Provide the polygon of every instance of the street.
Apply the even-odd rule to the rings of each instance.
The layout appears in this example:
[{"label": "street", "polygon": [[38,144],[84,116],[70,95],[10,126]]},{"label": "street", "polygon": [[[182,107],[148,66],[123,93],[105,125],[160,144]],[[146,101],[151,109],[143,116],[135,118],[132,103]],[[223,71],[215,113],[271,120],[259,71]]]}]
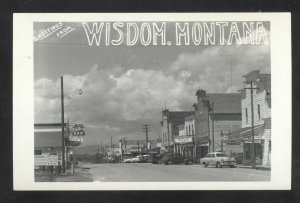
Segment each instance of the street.
[{"label": "street", "polygon": [[218,168],[211,167],[205,168],[200,165],[166,165],[162,164],[140,163],[119,163],[115,164],[83,164],[81,167],[89,168],[89,171],[92,175],[93,181],[106,182],[173,182],[206,181],[270,181],[270,171],[260,170],[256,170],[241,168],[226,168],[228,167]]}]

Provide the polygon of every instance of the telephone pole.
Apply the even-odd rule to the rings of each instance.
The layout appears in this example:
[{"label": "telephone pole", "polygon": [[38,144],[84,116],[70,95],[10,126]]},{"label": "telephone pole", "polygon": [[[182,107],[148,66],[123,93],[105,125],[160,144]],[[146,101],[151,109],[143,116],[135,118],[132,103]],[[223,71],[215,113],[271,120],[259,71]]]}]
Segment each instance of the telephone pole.
[{"label": "telephone pole", "polygon": [[260,88],[253,87],[253,82],[252,80],[249,82],[245,82],[246,84],[250,84],[250,87],[246,87],[243,89],[248,89],[250,90],[251,100],[251,129],[252,145],[251,149],[252,151],[252,168],[255,168],[255,142],[254,135],[255,137],[254,130],[254,116],[253,99],[253,91],[254,89],[258,89]]},{"label": "telephone pole", "polygon": [[61,76],[61,117],[62,133],[62,173],[65,173],[65,137],[64,132],[65,134],[64,129],[65,125],[64,124],[64,97],[63,80],[63,76]]},{"label": "telephone pole", "polygon": [[214,103],[213,101],[211,106],[212,116],[211,115],[212,122],[212,147],[214,153],[215,149],[214,144],[215,144],[214,139]]},{"label": "telephone pole", "polygon": [[148,132],[150,132],[150,125],[144,124],[143,127],[143,132],[145,132],[146,136],[146,149],[148,155]]},{"label": "telephone pole", "polygon": [[126,137],[124,137],[124,140],[125,152],[127,155],[127,150],[126,141]]}]

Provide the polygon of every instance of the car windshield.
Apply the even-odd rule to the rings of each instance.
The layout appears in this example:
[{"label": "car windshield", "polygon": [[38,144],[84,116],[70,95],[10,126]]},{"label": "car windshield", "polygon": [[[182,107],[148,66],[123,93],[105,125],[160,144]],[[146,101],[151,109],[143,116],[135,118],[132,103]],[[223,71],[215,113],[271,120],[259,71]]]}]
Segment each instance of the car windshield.
[{"label": "car windshield", "polygon": [[227,157],[227,154],[216,154],[217,157]]}]

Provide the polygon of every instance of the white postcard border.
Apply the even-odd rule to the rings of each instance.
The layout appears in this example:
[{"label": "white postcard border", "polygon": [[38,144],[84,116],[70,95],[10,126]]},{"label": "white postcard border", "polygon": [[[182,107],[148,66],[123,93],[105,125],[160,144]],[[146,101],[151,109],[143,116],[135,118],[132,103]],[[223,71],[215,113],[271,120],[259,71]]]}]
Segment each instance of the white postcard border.
[{"label": "white postcard border", "polygon": [[[291,188],[291,96],[291,28],[290,13],[178,13],[168,14],[164,13],[146,14],[137,13],[101,14],[60,14],[14,14],[13,37],[13,177],[15,190],[278,190],[280,189],[287,190]],[[86,22],[89,21],[271,21],[271,60],[272,94],[272,158],[271,181],[267,182],[156,182],[98,182],[82,183],[34,182],[34,142],[33,138],[34,114],[34,96],[33,41],[33,22]]]}]

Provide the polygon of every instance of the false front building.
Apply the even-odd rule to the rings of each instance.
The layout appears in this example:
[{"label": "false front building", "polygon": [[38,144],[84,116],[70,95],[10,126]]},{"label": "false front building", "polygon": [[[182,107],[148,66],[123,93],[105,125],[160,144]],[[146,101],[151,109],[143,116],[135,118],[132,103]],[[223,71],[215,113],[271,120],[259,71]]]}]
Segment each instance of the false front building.
[{"label": "false front building", "polygon": [[196,93],[197,99],[197,103],[193,105],[195,109],[195,113],[194,117],[195,121],[195,131],[194,142],[195,144],[194,155],[198,158],[204,157],[208,152],[217,151],[224,151],[227,153],[238,152],[242,152],[242,146],[238,145],[239,146],[224,145],[223,140],[225,139],[226,135],[241,128],[241,93],[206,93],[206,90],[199,89]]},{"label": "false front building", "polygon": [[[242,129],[240,134],[243,139],[244,147],[244,162],[246,163],[248,159],[251,163],[252,157],[251,149],[252,147],[252,116],[253,118],[254,140],[254,153],[256,164],[270,165],[271,159],[271,74],[261,74],[257,69],[243,76],[245,78],[246,86],[242,91]],[[253,103],[251,108],[251,92],[250,87],[252,82],[253,94]],[[252,108],[253,106],[253,116],[252,115]]]},{"label": "false front building", "polygon": [[185,116],[190,114],[194,112],[190,111],[170,111],[166,109],[162,111],[161,131],[161,151],[162,153],[167,152],[173,152],[174,150],[174,138],[179,136],[179,125],[184,123],[185,121]]}]

